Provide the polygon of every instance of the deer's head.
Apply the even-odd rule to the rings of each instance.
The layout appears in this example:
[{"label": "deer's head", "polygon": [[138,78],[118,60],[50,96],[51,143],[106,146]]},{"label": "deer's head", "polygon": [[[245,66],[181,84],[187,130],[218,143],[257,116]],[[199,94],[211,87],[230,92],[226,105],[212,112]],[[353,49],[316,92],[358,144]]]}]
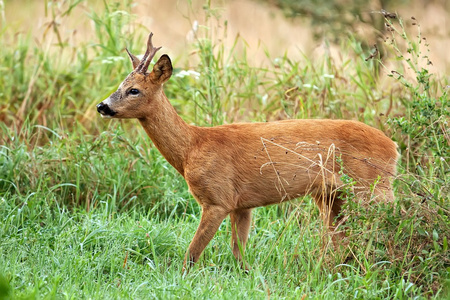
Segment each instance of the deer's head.
[{"label": "deer's head", "polygon": [[149,65],[156,52],[162,47],[154,48],[152,42],[152,33],[148,37],[147,49],[141,60],[140,60],[126,49],[133,66],[133,70],[120,85],[117,90],[106,99],[97,105],[97,110],[103,117],[114,118],[143,118],[148,115],[152,108],[152,103],[159,100],[162,93],[162,86],[170,77],[172,73],[172,65],[169,57],[165,54],[161,56],[154,66],[152,71],[148,72]]}]

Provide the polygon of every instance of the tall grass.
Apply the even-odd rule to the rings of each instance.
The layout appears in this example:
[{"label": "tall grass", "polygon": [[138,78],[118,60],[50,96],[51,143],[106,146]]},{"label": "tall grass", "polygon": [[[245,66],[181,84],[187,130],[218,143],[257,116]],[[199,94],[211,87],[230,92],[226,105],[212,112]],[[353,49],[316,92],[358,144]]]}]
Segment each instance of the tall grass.
[{"label": "tall grass", "polygon": [[[206,126],[237,121],[267,121],[289,118],[335,118],[358,119],[383,130],[397,141],[402,155],[396,187],[397,201],[392,205],[370,205],[349,201],[345,209],[353,216],[346,224],[352,259],[343,263],[328,247],[317,211],[309,197],[279,206],[256,209],[246,257],[252,268],[250,274],[244,274],[234,260],[229,247],[230,231],[229,221],[224,222],[195,269],[185,277],[180,274],[185,251],[199,221],[199,208],[188,192],[184,181],[151,144],[135,121],[99,120],[94,106],[113,91],[131,69],[123,50],[125,45],[139,54],[148,31],[135,26],[129,3],[111,5],[105,1],[103,11],[89,13],[95,32],[94,39],[73,45],[54,27],[57,44],[48,44],[49,33],[36,42],[28,33],[16,33],[14,29],[2,23],[0,57],[0,236],[0,297],[21,298],[246,298],[401,298],[444,297],[448,294],[450,258],[448,248],[449,226],[449,112],[447,82],[428,73],[427,67],[425,39],[407,31],[401,23],[391,22],[394,30],[386,45],[395,56],[389,60],[372,59],[352,37],[341,44],[341,64],[328,54],[320,61],[292,61],[288,56],[272,57],[267,51],[268,65],[256,67],[249,63],[245,40],[237,37],[231,50],[217,36],[226,35],[226,22],[215,12],[209,14],[225,31],[201,26],[190,45],[196,65],[180,62],[165,88],[166,94],[186,121]],[[62,22],[72,17],[77,2],[63,2],[48,14]],[[382,85],[378,70],[380,63],[393,79]],[[413,79],[405,76],[404,63],[413,69]],[[213,10],[208,1],[204,8]]]}]

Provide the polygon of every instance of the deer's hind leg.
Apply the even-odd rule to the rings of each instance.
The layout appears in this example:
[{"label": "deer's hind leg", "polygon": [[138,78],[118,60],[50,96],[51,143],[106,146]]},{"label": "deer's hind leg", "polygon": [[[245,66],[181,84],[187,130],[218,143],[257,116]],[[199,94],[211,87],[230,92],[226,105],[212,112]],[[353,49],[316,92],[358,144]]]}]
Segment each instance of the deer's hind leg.
[{"label": "deer's hind leg", "polygon": [[335,190],[333,191],[329,190],[313,195],[316,203],[317,204],[325,226],[328,228],[332,238],[333,244],[337,249],[341,244],[341,240],[345,237],[345,233],[343,231],[339,231],[339,226],[344,216],[340,215],[343,203],[343,201],[340,196],[341,192]]}]

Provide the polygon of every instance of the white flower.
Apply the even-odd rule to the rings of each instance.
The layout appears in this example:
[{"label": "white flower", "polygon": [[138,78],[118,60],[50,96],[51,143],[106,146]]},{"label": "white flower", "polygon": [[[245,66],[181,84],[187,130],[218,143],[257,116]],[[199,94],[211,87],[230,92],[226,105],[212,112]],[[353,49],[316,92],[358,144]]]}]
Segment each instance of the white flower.
[{"label": "white flower", "polygon": [[110,56],[108,57],[107,57],[100,62],[103,64],[114,64],[115,62],[124,60],[124,58],[120,56]]},{"label": "white flower", "polygon": [[183,78],[187,76],[192,76],[196,79],[199,79],[201,74],[200,73],[193,70],[183,70],[181,71],[174,76],[176,77]]},{"label": "white flower", "polygon": [[312,88],[318,90],[320,89],[315,85],[307,84],[303,84],[303,87],[308,88]]},{"label": "white flower", "polygon": [[264,94],[262,97],[262,101],[263,105],[266,105],[267,104],[268,94]]},{"label": "white flower", "polygon": [[190,42],[194,41],[196,34],[198,30],[198,22],[199,21],[195,20],[192,25],[192,27],[190,31],[188,32],[186,36],[186,40]]}]

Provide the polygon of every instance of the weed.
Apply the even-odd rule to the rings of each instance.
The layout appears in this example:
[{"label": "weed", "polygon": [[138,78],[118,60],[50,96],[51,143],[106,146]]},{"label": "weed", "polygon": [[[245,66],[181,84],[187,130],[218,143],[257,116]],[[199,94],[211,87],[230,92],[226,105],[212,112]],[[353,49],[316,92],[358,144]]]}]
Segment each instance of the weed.
[{"label": "weed", "polygon": [[[105,122],[96,116],[95,105],[113,91],[131,68],[122,49],[140,45],[148,32],[135,25],[129,2],[111,4],[105,0],[103,10],[85,14],[94,27],[92,39],[77,43],[57,25],[75,17],[75,11],[84,1],[47,1],[48,29],[37,39],[1,21],[0,78],[0,269],[0,292],[16,298],[82,298],[263,298],[365,298],[444,297],[449,275],[449,135],[448,84],[428,71],[429,61],[426,42],[415,19],[418,37],[411,40],[401,18],[384,20],[392,30],[383,50],[394,58],[380,61],[377,54],[369,58],[355,37],[342,41],[340,62],[326,53],[322,61],[293,61],[287,56],[273,57],[266,51],[269,64],[257,67],[250,65],[245,40],[238,36],[230,50],[224,45],[223,38],[227,34],[227,24],[208,0],[205,5],[210,23],[198,25],[189,48],[193,50],[190,63],[180,61],[165,89],[166,94],[186,121],[207,126],[238,121],[267,121],[286,118],[336,118],[357,119],[392,134],[402,154],[395,186],[397,199],[391,204],[372,202],[368,205],[353,201],[350,176],[342,178],[349,190],[344,194],[351,217],[341,227],[346,230],[354,259],[343,265],[333,259],[331,247],[324,250],[319,214],[310,196],[296,202],[255,210],[245,258],[253,268],[247,276],[241,272],[230,251],[225,250],[231,235],[230,222],[224,222],[196,267],[185,278],[181,274],[182,258],[199,220],[199,208],[190,196],[184,181],[152,145],[133,121]],[[379,83],[384,69],[394,80],[386,86]],[[392,60],[401,63],[391,67]]]}]

